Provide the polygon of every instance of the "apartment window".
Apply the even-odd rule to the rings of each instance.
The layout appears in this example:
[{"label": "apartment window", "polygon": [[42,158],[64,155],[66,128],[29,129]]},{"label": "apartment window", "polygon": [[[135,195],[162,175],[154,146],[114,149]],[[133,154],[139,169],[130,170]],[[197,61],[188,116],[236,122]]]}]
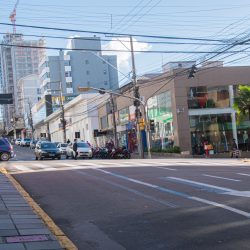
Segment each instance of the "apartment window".
[{"label": "apartment window", "polygon": [[72,88],[72,82],[66,82],[66,88]]},{"label": "apartment window", "polygon": [[107,70],[105,69],[104,71],[104,75],[106,75],[107,74]]},{"label": "apartment window", "polygon": [[86,73],[88,75],[91,73],[87,70]]},{"label": "apartment window", "polygon": [[41,89],[39,88],[37,88],[37,93],[38,95],[41,94]]},{"label": "apartment window", "polygon": [[106,81],[104,81],[104,85],[108,85],[108,82]]},{"label": "apartment window", "polygon": [[69,71],[65,72],[65,77],[71,77],[71,73],[72,72]]},{"label": "apartment window", "polygon": [[68,60],[64,61],[64,66],[70,66],[70,62],[71,61]]},{"label": "apartment window", "polygon": [[89,64],[89,60],[85,60],[85,64]]}]

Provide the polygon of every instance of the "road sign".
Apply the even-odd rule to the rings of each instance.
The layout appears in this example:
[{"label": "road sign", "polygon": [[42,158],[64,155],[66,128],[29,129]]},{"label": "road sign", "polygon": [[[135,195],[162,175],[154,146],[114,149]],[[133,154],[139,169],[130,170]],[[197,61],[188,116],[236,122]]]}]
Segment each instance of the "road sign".
[{"label": "road sign", "polygon": [[0,104],[13,104],[13,98],[12,94],[0,94]]}]

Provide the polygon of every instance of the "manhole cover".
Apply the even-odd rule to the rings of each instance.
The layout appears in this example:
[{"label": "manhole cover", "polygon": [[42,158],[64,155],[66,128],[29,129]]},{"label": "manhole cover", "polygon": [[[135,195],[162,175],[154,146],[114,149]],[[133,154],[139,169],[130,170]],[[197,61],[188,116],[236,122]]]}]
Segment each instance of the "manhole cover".
[{"label": "manhole cover", "polygon": [[12,243],[29,242],[43,241],[47,241],[50,239],[45,235],[29,235],[27,236],[14,236],[6,237],[6,242],[8,243]]}]

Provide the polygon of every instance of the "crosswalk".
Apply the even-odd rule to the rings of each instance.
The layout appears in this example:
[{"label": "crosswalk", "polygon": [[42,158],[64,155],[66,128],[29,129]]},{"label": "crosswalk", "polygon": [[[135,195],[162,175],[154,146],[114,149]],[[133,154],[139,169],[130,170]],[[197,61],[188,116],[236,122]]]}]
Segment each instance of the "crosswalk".
[{"label": "crosswalk", "polygon": [[206,166],[217,167],[222,166],[235,167],[239,166],[243,167],[250,168],[250,162],[245,162],[240,160],[232,159],[174,159],[135,159],[131,160],[79,160],[75,161],[73,160],[49,161],[51,160],[38,162],[32,161],[18,161],[8,162],[7,164],[3,165],[6,170],[11,173],[27,172],[46,171],[54,171],[74,169],[100,168],[106,168],[139,167],[154,167],[160,169],[164,169],[172,171],[176,171],[176,167],[187,166],[191,167],[200,166]]}]

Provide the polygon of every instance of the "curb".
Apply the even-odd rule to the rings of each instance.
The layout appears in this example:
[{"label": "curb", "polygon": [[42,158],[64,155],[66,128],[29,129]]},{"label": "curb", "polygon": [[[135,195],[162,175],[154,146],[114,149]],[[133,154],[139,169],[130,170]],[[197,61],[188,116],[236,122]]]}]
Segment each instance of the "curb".
[{"label": "curb", "polygon": [[53,221],[45,211],[38,205],[24,189],[8,172],[4,168],[0,168],[0,173],[1,173],[7,176],[7,177],[19,192],[27,202],[29,205],[33,210],[41,219],[47,226],[54,236],[55,236],[62,247],[67,250],[78,250],[78,249],[74,244],[63,232]]}]

